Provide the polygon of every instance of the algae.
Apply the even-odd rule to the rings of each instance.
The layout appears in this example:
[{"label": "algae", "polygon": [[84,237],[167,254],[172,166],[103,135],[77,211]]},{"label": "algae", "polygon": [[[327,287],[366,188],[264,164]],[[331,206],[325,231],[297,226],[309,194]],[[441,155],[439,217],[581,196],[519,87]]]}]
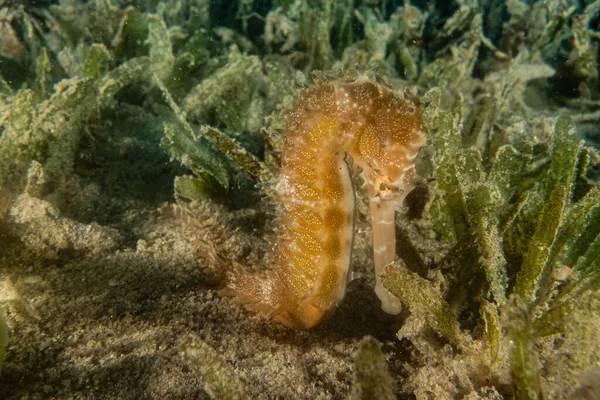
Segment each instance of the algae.
[{"label": "algae", "polygon": [[396,398],[394,394],[394,381],[388,371],[384,356],[380,348],[380,344],[373,337],[365,336],[359,344],[359,348],[355,356],[354,367],[355,377],[352,392],[350,398],[354,400],[367,399],[381,399],[383,400]]},{"label": "algae", "polygon": [[188,363],[194,372],[206,385],[205,389],[212,398],[221,399],[241,400],[250,398],[247,393],[243,384],[236,375],[232,368],[212,349],[205,343],[198,338],[191,337],[185,343],[181,345],[181,352],[183,360]]},{"label": "algae", "polygon": [[8,344],[8,338],[9,340],[8,331],[8,327],[6,323],[6,319],[5,314],[3,307],[0,307],[0,375],[2,370],[2,364],[3,364],[6,352],[6,348]]}]

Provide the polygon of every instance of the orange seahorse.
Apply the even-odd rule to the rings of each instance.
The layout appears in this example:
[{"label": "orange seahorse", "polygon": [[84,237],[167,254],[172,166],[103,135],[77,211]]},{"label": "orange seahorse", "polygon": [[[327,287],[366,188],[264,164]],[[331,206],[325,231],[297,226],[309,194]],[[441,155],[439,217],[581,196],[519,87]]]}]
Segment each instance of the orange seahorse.
[{"label": "orange seahorse", "polygon": [[283,213],[280,219],[280,234],[273,249],[276,266],[266,274],[239,272],[232,274],[223,293],[235,296],[252,309],[267,313],[288,327],[309,329],[330,315],[343,298],[348,283],[354,232],[355,196],[350,174],[359,166],[368,189],[372,224],[375,271],[377,276],[375,291],[386,313],[397,314],[401,309],[399,300],[384,288],[378,276],[384,267],[395,260],[395,211],[401,208],[406,195],[413,188],[416,175],[415,160],[420,149],[426,142],[426,133],[421,118],[420,104],[416,98],[398,100],[390,90],[364,78],[351,83],[333,82],[306,89],[300,96],[298,103],[288,114],[282,161],[282,178],[276,188],[282,195]]}]

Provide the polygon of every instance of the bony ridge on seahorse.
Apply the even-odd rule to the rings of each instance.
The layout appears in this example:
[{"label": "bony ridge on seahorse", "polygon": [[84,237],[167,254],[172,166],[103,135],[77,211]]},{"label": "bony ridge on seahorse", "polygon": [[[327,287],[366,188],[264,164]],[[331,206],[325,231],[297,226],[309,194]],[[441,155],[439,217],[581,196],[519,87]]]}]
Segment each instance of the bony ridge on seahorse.
[{"label": "bony ridge on seahorse", "polygon": [[384,288],[379,276],[385,266],[395,261],[395,211],[401,208],[406,196],[415,186],[415,163],[418,152],[426,142],[426,132],[422,123],[420,103],[416,98],[397,99],[390,90],[363,77],[352,83],[335,81],[303,90],[295,107],[288,112],[282,159],[282,177],[277,186],[283,205],[279,221],[280,233],[273,248],[275,264],[269,272],[261,274],[238,271],[231,274],[223,293],[234,296],[250,308],[268,314],[288,327],[309,330],[331,314],[344,297],[349,277],[354,232],[355,194],[351,177],[352,171],[346,160],[346,154],[352,157],[352,169],[360,168],[368,189],[373,235],[374,264],[377,277],[375,290],[385,312],[396,315],[402,309],[399,300]]}]

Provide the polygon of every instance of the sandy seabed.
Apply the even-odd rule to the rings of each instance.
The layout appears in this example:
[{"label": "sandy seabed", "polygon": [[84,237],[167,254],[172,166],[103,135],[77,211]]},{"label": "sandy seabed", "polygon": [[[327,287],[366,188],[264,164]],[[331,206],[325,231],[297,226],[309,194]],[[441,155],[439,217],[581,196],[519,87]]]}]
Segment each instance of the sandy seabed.
[{"label": "sandy seabed", "polygon": [[[218,296],[218,285],[208,275],[196,242],[190,239],[189,230],[174,218],[157,218],[151,209],[127,217],[138,227],[131,229],[130,238],[125,240],[117,229],[79,224],[79,236],[64,248],[47,252],[52,232],[35,232],[46,228],[31,223],[21,238],[5,232],[1,240],[8,245],[0,250],[2,278],[0,289],[0,299],[7,310],[11,336],[0,381],[3,399],[146,399],[186,399],[209,398],[204,386],[181,356],[182,343],[191,337],[199,338],[215,350],[235,372],[252,398],[284,398],[288,399],[347,398],[351,390],[353,357],[359,342],[367,334],[380,340],[392,377],[403,375],[402,348],[395,336],[400,320],[382,312],[374,292],[367,235],[357,240],[353,267],[365,277],[351,282],[345,299],[331,319],[309,332],[295,331],[248,311],[231,299]],[[265,241],[239,231],[229,245],[249,258],[256,257],[251,246],[266,247]],[[45,204],[33,201],[32,208]]]}]

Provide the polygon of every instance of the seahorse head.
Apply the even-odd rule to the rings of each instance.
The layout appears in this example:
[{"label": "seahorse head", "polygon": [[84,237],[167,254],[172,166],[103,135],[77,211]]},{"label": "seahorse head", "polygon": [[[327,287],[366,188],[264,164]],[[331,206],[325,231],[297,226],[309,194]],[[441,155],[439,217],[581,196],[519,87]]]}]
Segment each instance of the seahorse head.
[{"label": "seahorse head", "polygon": [[345,101],[337,101],[339,110],[341,102],[344,112],[348,112],[349,124],[341,129],[352,133],[353,142],[351,153],[355,162],[363,171],[362,175],[367,186],[371,212],[374,258],[376,277],[375,291],[382,303],[382,309],[389,314],[398,314],[402,308],[399,300],[385,289],[380,278],[383,268],[395,260],[395,210],[401,210],[406,196],[414,187],[416,178],[415,163],[419,150],[426,142],[426,132],[421,119],[421,106],[418,100],[409,95],[402,99],[396,98],[389,89],[370,82],[335,90],[337,99],[342,93]]},{"label": "seahorse head", "polygon": [[395,201],[400,206],[405,196],[413,187],[416,174],[414,168],[417,155],[420,149],[426,142],[426,131],[421,120],[421,105],[416,97],[408,96],[404,99],[397,99],[389,89],[368,82],[366,90],[371,91],[367,105],[359,109],[359,114],[354,117],[360,121],[360,127],[356,129],[355,142],[355,153],[359,155],[357,162],[364,171],[363,175],[370,187],[370,192],[375,194],[382,201]]}]

